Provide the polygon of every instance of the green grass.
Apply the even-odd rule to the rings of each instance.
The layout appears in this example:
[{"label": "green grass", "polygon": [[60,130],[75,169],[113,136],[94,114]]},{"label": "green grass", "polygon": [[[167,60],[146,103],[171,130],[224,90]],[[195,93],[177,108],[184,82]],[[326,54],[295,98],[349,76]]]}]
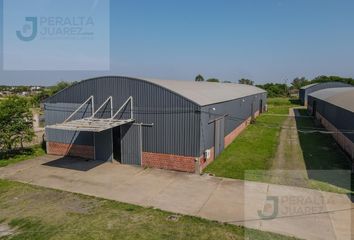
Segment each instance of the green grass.
[{"label": "green grass", "polygon": [[299,101],[295,99],[283,98],[271,98],[267,100],[268,108],[268,114],[288,114],[289,112],[289,108],[292,107],[298,107],[299,105]]},{"label": "green grass", "polygon": [[[312,187],[328,191],[333,191],[332,188],[340,188],[353,191],[350,186],[351,180],[353,183],[353,175],[350,175],[351,165],[351,161],[347,156],[340,148],[332,136],[328,134],[324,134],[316,132],[314,133],[305,133],[299,132],[299,138],[301,147],[306,168],[309,172],[309,178],[312,182],[311,183]],[[314,118],[297,118],[296,122],[298,129],[306,130],[315,128],[320,130],[327,131],[312,119]],[[299,112],[302,116],[308,116],[306,109],[299,110]],[[311,170],[318,170],[327,171],[322,173],[320,172],[311,172]]]},{"label": "green grass", "polygon": [[244,131],[222,152],[220,156],[205,169],[205,172],[215,174],[216,176],[241,179],[260,181],[264,180],[264,176],[260,175],[245,175],[245,171],[252,170],[269,170],[272,164],[272,160],[275,155],[279,141],[278,139],[282,124],[286,118],[286,116],[275,116],[271,114],[288,114],[289,107],[296,106],[289,99],[283,98],[268,99],[268,113],[265,113],[257,118],[256,123],[251,125]]},{"label": "green grass", "polygon": [[[163,211],[150,208],[145,208],[128,204],[71,193],[54,190],[8,181],[0,180],[0,215],[2,219],[2,224],[6,223],[13,228],[16,232],[12,237],[8,236],[0,239],[10,239],[14,240],[31,239],[43,240],[52,239],[68,240],[83,239],[170,239],[259,239],[295,239],[275,234],[247,229],[231,225],[188,216],[178,215]],[[171,221],[171,215],[176,216]]]},{"label": "green grass", "polygon": [[[290,156],[286,158],[285,166],[285,170],[299,170],[304,169],[306,177],[300,180],[303,176],[298,175],[299,179],[288,179],[282,175],[274,178],[267,171],[277,169],[272,169],[272,165],[277,149],[279,142],[279,136],[282,125],[287,118],[289,108],[298,106],[296,101],[282,98],[268,99],[269,111],[258,117],[256,123],[249,126],[220,154],[220,156],[207,167],[204,172],[213,174],[217,176],[231,178],[274,183],[274,179],[279,184],[291,185],[339,193],[346,193],[353,192],[350,183],[354,186],[353,175],[350,175],[351,164],[348,158],[338,146],[331,135],[318,133],[299,133],[300,149],[300,157],[294,159]],[[299,109],[300,114],[305,118],[296,118],[296,124],[299,129],[306,130],[316,128],[323,130],[320,126],[316,125],[313,119],[308,117],[306,109]],[[291,149],[286,149],[290,152],[284,154],[291,154]],[[317,170],[324,170],[328,172],[321,172]]]},{"label": "green grass", "polygon": [[39,145],[37,145],[30,148],[26,148],[22,150],[18,150],[10,152],[4,153],[0,153],[0,167],[4,167],[10,164],[18,163],[19,162],[30,159],[36,157],[41,156],[45,154],[45,152],[41,146]]}]

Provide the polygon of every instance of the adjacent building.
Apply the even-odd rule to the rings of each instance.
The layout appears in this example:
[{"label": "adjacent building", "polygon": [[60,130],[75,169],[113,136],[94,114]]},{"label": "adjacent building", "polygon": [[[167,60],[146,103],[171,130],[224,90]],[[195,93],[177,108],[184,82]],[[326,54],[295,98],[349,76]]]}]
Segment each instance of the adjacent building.
[{"label": "adjacent building", "polygon": [[253,86],[229,83],[217,83],[186,81],[154,80],[127,77],[109,76],[82,81],[67,88],[46,100],[44,104],[45,111],[47,150],[49,154],[75,156],[105,161],[116,160],[124,164],[129,164],[190,172],[199,172],[218,156],[250,122],[254,118],[264,111],[266,103],[266,91]]},{"label": "adjacent building", "polygon": [[348,154],[353,161],[354,157],[354,87],[346,88],[335,88],[320,90],[308,95],[308,109],[310,113],[318,119],[327,130],[331,131],[333,136],[338,143]]},{"label": "adjacent building", "polygon": [[326,82],[324,83],[316,83],[305,86],[300,89],[299,94],[299,98],[302,105],[307,106],[308,102],[308,95],[314,92],[324,89],[332,88],[349,87],[353,87],[352,85],[340,82]]}]

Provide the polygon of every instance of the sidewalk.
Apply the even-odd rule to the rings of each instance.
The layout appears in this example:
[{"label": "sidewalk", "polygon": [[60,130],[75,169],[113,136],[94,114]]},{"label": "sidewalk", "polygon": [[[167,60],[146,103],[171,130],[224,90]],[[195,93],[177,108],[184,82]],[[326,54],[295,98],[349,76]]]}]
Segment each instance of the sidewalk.
[{"label": "sidewalk", "polygon": [[[346,195],[335,194],[300,188],[269,184],[221,178],[154,169],[150,169],[110,163],[88,162],[82,160],[49,156],[45,156],[0,169],[0,178],[23,182],[36,185],[94,196],[143,206],[156,208],[177,213],[195,216],[218,221],[282,234],[307,239],[352,239],[351,232],[352,227],[350,214],[354,214],[353,205]],[[274,211],[274,199],[278,202],[277,213],[274,219],[267,220],[259,216],[270,216]]]}]

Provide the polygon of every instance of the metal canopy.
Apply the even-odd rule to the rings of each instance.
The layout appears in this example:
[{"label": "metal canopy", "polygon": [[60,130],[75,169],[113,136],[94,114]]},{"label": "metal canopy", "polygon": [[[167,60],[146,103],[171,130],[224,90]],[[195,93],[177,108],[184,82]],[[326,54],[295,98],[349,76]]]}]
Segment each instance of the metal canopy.
[{"label": "metal canopy", "polygon": [[75,120],[68,122],[65,123],[48,126],[47,127],[47,128],[52,129],[75,131],[96,132],[100,132],[116,127],[126,124],[134,122],[134,120],[132,119],[122,120],[112,119],[114,120],[108,119],[89,118],[85,118],[83,119]]},{"label": "metal canopy", "polygon": [[[129,97],[114,115],[113,113],[113,109],[112,96],[108,97],[98,109],[94,112],[94,97],[90,96],[87,100],[74,111],[63,123],[48,126],[45,128],[51,129],[55,129],[71,131],[99,132],[103,131],[126,124],[134,122],[133,115],[133,98]],[[89,117],[76,120],[69,121],[80,109],[89,102],[91,102],[92,106],[92,115]],[[129,102],[131,107],[130,112],[130,119],[114,119],[118,114]],[[96,114],[110,101],[110,118],[95,118]]]}]

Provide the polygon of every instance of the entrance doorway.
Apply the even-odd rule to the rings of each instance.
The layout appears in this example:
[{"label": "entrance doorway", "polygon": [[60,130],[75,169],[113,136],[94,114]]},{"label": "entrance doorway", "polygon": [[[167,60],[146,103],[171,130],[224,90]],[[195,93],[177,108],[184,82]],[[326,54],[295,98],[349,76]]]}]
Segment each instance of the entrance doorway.
[{"label": "entrance doorway", "polygon": [[263,101],[261,98],[259,108],[259,114],[262,114],[263,112]]},{"label": "entrance doorway", "polygon": [[117,127],[113,128],[113,159],[121,163],[121,131],[120,127]]},{"label": "entrance doorway", "polygon": [[214,131],[214,158],[215,158],[223,151],[224,147],[224,117],[218,119],[213,123],[215,124]]},{"label": "entrance doorway", "polygon": [[317,103],[314,99],[313,103],[312,116],[316,117],[317,107]]}]

